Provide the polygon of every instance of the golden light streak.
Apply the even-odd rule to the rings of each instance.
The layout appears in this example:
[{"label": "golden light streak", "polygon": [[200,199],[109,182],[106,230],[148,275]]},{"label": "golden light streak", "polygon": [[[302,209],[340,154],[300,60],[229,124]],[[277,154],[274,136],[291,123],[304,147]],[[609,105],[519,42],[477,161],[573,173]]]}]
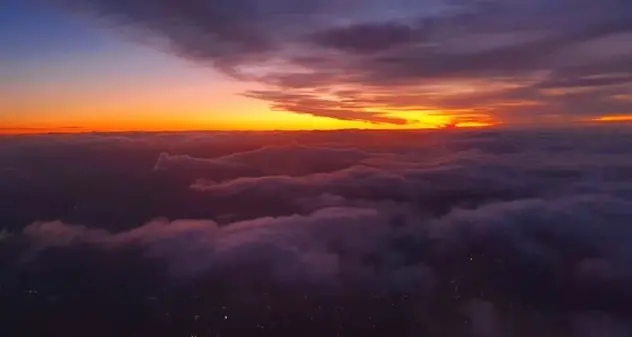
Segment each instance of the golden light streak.
[{"label": "golden light streak", "polygon": [[617,116],[602,116],[591,120],[591,121],[598,122],[632,122],[632,115],[619,115]]}]

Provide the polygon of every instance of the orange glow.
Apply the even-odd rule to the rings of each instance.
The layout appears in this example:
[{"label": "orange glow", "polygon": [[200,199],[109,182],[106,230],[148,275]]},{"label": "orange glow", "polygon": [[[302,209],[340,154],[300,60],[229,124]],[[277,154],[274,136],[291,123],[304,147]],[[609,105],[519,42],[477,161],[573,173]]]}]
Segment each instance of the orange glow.
[{"label": "orange glow", "polygon": [[[449,123],[426,124],[414,123],[403,125],[379,124],[357,121],[348,121],[288,113],[281,119],[277,120],[271,119],[233,120],[215,121],[198,119],[180,120],[157,120],[153,119],[139,120],[126,120],[76,121],[72,124],[47,123],[29,124],[5,124],[0,130],[0,134],[21,134],[54,133],[108,132],[131,131],[193,131],[214,130],[219,131],[242,130],[246,131],[285,130],[323,130],[356,129],[427,129],[440,128]],[[469,121],[453,123],[457,127],[484,127],[496,125],[494,123]]]},{"label": "orange glow", "polygon": [[185,110],[180,118],[165,114],[150,114],[146,111],[132,116],[112,115],[105,117],[99,113],[100,118],[86,118],[82,116],[70,114],[66,115],[58,115],[53,118],[41,119],[35,124],[25,120],[17,120],[3,124],[0,134],[68,133],[94,132],[141,131],[174,131],[215,130],[219,131],[242,130],[262,131],[267,130],[322,130],[355,129],[429,129],[440,128],[448,124],[452,124],[457,127],[481,127],[492,126],[497,124],[484,119],[479,121],[469,118],[464,121],[459,121],[448,115],[418,114],[407,113],[391,115],[408,119],[412,122],[406,125],[376,124],[360,121],[349,121],[281,111],[270,110],[263,107],[258,107],[257,113],[234,113],[222,115],[220,111],[199,112]]},{"label": "orange glow", "polygon": [[488,115],[472,110],[445,111],[437,110],[421,110],[417,111],[389,110],[367,106],[365,111],[376,111],[390,117],[406,119],[410,122],[404,125],[378,124],[367,122],[334,119],[271,109],[268,102],[246,98],[240,95],[246,88],[242,84],[234,82],[223,82],[210,85],[205,74],[188,74],[176,84],[170,82],[171,78],[158,76],[151,81],[138,82],[132,81],[118,83],[113,79],[98,80],[87,85],[72,83],[39,83],[28,90],[15,89],[11,92],[0,93],[0,100],[9,104],[2,107],[12,112],[10,116],[0,116],[0,134],[21,134],[59,132],[65,133],[86,132],[220,130],[325,130],[348,129],[428,129],[440,128],[444,125],[453,124],[458,127],[482,127],[496,124]]},{"label": "orange glow", "polygon": [[411,124],[397,128],[418,129],[430,129],[443,128],[447,125],[451,125],[455,127],[483,127],[496,125],[499,124],[488,115],[479,113],[473,110],[462,110],[445,112],[437,110],[428,110],[424,111],[403,111],[393,112],[387,115],[389,116],[403,118],[411,121]]},{"label": "orange glow", "polygon": [[494,124],[487,115],[483,115],[470,111],[458,111],[459,116],[451,116],[445,112],[436,110],[418,111],[383,111],[384,115],[408,120],[411,123],[405,125],[377,124],[361,121],[353,121],[328,118],[271,109],[266,102],[248,99],[235,94],[241,88],[232,88],[218,92],[216,100],[208,99],[207,87],[203,85],[189,87],[174,91],[167,85],[157,85],[151,88],[147,88],[133,92],[109,90],[97,91],[83,91],[78,94],[67,91],[65,95],[59,90],[50,90],[40,95],[38,101],[18,100],[12,107],[16,113],[9,119],[0,120],[0,134],[20,134],[57,132],[70,133],[81,132],[148,131],[223,130],[324,130],[347,129],[420,129],[439,128],[443,125],[454,123],[457,127],[489,126]]},{"label": "orange glow", "polygon": [[489,127],[499,125],[499,123],[487,122],[475,122],[471,121],[469,122],[461,122],[456,124],[457,127],[462,128],[474,128]]},{"label": "orange glow", "polygon": [[632,122],[632,115],[621,115],[617,116],[602,116],[598,118],[592,119],[592,121],[597,122]]}]

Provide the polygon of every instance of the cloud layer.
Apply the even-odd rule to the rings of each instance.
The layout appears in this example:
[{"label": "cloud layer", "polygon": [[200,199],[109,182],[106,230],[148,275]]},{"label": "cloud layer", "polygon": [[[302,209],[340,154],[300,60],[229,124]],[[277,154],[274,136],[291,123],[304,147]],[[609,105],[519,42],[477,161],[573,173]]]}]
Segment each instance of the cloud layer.
[{"label": "cloud layer", "polygon": [[307,330],[309,336],[339,335],[513,336],[627,336],[631,332],[632,234],[628,221],[632,215],[632,160],[628,153],[632,140],[627,129],[595,128],[585,130],[442,132],[409,132],[187,133],[10,137],[0,138],[0,216],[7,230],[0,232],[0,293],[4,299],[0,309],[15,318],[3,328],[12,331],[29,331],[36,335],[76,334],[97,328],[105,334],[166,335],[205,334],[290,336]]},{"label": "cloud layer", "polygon": [[628,1],[608,0],[599,2],[566,0],[542,1],[514,0],[509,1],[407,0],[390,1],[322,0],[300,3],[284,0],[245,0],[235,1],[215,0],[159,1],[51,0],[123,27],[182,57],[213,66],[239,79],[257,83],[245,96],[266,101],[275,109],[340,119],[396,124],[437,122],[428,115],[436,114],[445,115],[460,123],[522,122],[559,123],[632,113],[630,96],[631,84],[632,7]]}]

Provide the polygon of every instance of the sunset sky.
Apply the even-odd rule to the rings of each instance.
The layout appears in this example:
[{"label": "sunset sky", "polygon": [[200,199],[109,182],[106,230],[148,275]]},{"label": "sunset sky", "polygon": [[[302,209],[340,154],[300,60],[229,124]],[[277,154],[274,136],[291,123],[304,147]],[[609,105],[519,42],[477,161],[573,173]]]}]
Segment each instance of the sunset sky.
[{"label": "sunset sky", "polygon": [[632,0],[0,0],[0,336],[271,337],[501,337],[631,337],[632,329]]},{"label": "sunset sky", "polygon": [[0,16],[0,133],[108,130],[232,130],[375,128],[425,128],[451,124],[471,126],[502,124],[562,125],[590,121],[619,122],[632,120],[632,5],[618,0],[495,1],[323,0],[306,3],[286,0],[192,1],[174,1],[72,0],[24,1],[4,0]]}]

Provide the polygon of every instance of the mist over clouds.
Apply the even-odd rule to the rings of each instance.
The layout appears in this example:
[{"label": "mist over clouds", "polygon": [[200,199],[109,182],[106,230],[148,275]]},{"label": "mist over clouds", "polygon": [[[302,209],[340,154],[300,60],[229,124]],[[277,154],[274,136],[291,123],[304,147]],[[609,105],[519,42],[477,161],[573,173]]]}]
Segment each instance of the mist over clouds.
[{"label": "mist over clouds", "polygon": [[268,102],[272,108],[317,116],[391,124],[423,123],[409,113],[446,115],[458,122],[563,123],[632,113],[630,96],[632,73],[632,7],[629,1],[607,0],[598,2],[569,0],[537,1],[520,0],[500,1],[407,0],[389,1],[323,0],[304,2],[281,0],[186,0],[133,0],[49,0],[54,4],[80,13],[101,23],[105,22],[133,36],[142,36],[162,49],[189,60],[215,67],[231,76],[254,85],[243,95]]},{"label": "mist over clouds", "polygon": [[447,132],[387,132],[373,131],[225,133],[147,133],[25,136],[0,138],[0,217],[4,229],[0,237],[2,312],[15,318],[5,326],[12,331],[31,331],[33,336],[76,335],[99,328],[103,335],[125,332],[147,335],[291,335],[308,330],[307,335],[426,336],[626,336],[631,332],[632,236],[632,159],[628,154],[632,140],[628,128],[590,128],[561,130],[491,130]]}]

